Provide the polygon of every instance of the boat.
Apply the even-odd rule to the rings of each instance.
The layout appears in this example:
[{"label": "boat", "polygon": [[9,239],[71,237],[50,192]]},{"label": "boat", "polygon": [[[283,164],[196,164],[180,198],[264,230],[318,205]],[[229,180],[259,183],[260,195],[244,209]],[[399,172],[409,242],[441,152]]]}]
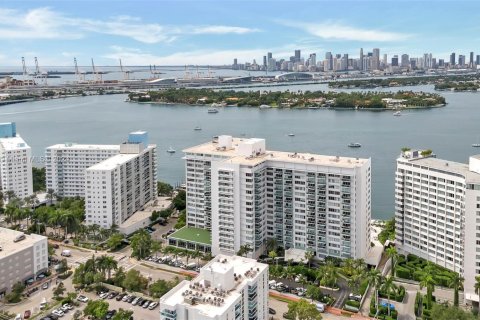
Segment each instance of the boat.
[{"label": "boat", "polygon": [[211,104],[211,108],[224,107],[226,106],[226,103],[222,102],[223,103],[213,103]]},{"label": "boat", "polygon": [[201,127],[197,126],[193,129],[196,131],[200,131],[203,129]]},{"label": "boat", "polygon": [[210,108],[206,111],[209,113],[218,113],[219,112],[218,109],[214,108]]},{"label": "boat", "polygon": [[259,109],[268,109],[272,107],[269,105],[263,104],[259,106]]},{"label": "boat", "polygon": [[397,111],[392,114],[395,116],[401,116],[402,115],[400,111]]},{"label": "boat", "polygon": [[291,137],[295,136],[295,134],[293,133],[289,133],[288,136]]},{"label": "boat", "polygon": [[348,147],[353,148],[360,148],[361,146],[361,144],[359,143],[353,142],[349,144],[348,143]]},{"label": "boat", "polygon": [[171,147],[169,147],[169,150],[168,148],[167,152],[172,154],[176,152],[176,150]]},{"label": "boat", "polygon": [[472,147],[480,147],[480,143],[474,143],[473,145],[472,143]]}]

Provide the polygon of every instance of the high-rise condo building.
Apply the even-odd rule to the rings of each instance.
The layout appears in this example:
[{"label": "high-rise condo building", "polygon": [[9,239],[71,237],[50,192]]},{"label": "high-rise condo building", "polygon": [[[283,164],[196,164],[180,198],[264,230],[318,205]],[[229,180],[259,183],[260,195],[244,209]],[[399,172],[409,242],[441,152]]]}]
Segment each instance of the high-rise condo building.
[{"label": "high-rise condo building", "polygon": [[378,48],[374,48],[373,51],[372,62],[371,66],[372,70],[379,70],[380,68],[380,49]]},{"label": "high-rise condo building", "polygon": [[479,297],[475,293],[474,287],[476,276],[480,275],[480,235],[479,231],[480,225],[480,156],[469,157],[469,165],[436,158],[428,152],[414,151],[406,151],[397,160],[397,165],[395,185],[395,197],[396,243],[400,251],[406,253],[412,253],[458,273],[464,276],[465,280],[464,284],[466,300],[478,301]]},{"label": "high-rise condo building", "polygon": [[23,139],[16,132],[16,123],[0,123],[0,189],[5,194],[6,191],[13,191],[17,197],[24,198],[33,194],[32,164],[31,149]]},{"label": "high-rise condo building", "polygon": [[359,69],[362,71],[365,69],[363,68],[364,66],[363,60],[364,60],[363,48],[360,49],[359,62]]},{"label": "high-rise condo building", "polygon": [[22,283],[31,278],[35,279],[39,274],[48,270],[48,245],[46,237],[34,234],[27,235],[21,232],[5,228],[0,228],[0,297],[6,293],[10,292],[13,285],[18,282]]},{"label": "high-rise condo building", "polygon": [[409,55],[407,54],[402,54],[401,59],[401,66],[402,68],[406,68],[410,66],[409,57]]},{"label": "high-rise condo building", "polygon": [[45,149],[46,171],[46,189],[53,189],[58,196],[63,197],[84,197],[85,193],[85,172],[87,168],[118,154],[120,151],[120,145],[93,145],[66,143],[53,145]]},{"label": "high-rise condo building", "polygon": [[257,257],[265,251],[265,245],[268,239],[275,239],[277,244],[287,249],[291,248],[313,251],[318,259],[330,256],[341,258],[364,258],[370,246],[371,190],[371,163],[369,159],[350,158],[290,152],[266,151],[264,139],[245,139],[221,136],[210,142],[184,150],[186,162],[187,226],[212,230],[212,254],[235,254],[242,245],[248,245],[254,250],[249,255]]},{"label": "high-rise condo building", "polygon": [[110,228],[113,224],[120,225],[136,212],[143,209],[146,205],[154,201],[157,195],[156,170],[156,145],[148,145],[148,134],[142,131],[130,133],[128,141],[120,145],[120,153],[88,168],[86,172],[85,204],[86,210],[86,223],[99,225],[104,228]]},{"label": "high-rise condo building", "polygon": [[192,280],[184,280],[160,298],[160,320],[167,320],[183,319],[188,320],[240,320],[247,319],[268,320],[268,265],[259,263],[255,260],[237,256],[217,255],[214,259],[202,267],[198,276]]},{"label": "high-rise condo building", "polygon": [[473,68],[475,63],[474,60],[474,52],[470,52],[469,67],[472,68]]},{"label": "high-rise condo building", "polygon": [[301,50],[295,50],[295,62],[299,62],[301,59]]},{"label": "high-rise condo building", "polygon": [[459,55],[458,60],[458,64],[460,67],[464,67],[466,63],[465,56],[466,55]]},{"label": "high-rise condo building", "polygon": [[450,59],[450,67],[454,67],[456,64],[456,55],[454,51],[452,54],[451,52]]}]

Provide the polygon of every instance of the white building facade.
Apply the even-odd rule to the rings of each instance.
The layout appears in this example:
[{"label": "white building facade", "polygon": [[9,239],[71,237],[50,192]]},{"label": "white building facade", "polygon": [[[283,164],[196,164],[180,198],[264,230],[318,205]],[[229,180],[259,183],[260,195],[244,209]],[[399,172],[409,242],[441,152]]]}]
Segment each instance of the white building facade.
[{"label": "white building facade", "polygon": [[21,232],[5,228],[0,228],[0,246],[2,249],[0,252],[0,296],[11,291],[12,286],[18,282],[23,282],[31,278],[36,278],[39,274],[48,270],[48,245],[46,237],[34,234],[25,235]]},{"label": "white building facade", "polygon": [[64,144],[58,144],[47,147],[45,151],[46,171],[46,189],[53,189],[58,196],[63,197],[84,197],[85,193],[85,169],[120,153],[120,145],[94,145],[66,143]]},{"label": "white building facade", "polygon": [[24,198],[33,194],[32,161],[31,148],[27,144],[16,132],[16,128],[15,123],[0,123],[0,185],[1,189],[4,193],[7,191],[13,191],[17,197]]},{"label": "white building facade", "polygon": [[423,154],[419,151],[406,151],[398,158],[395,185],[395,198],[396,242],[400,252],[411,253],[426,259],[448,269],[459,273],[464,276],[465,280],[464,284],[466,300],[478,301],[479,297],[474,292],[475,277],[480,274],[480,156],[470,157],[469,164],[465,164],[438,159],[431,155]]},{"label": "white building facade", "polygon": [[160,299],[160,320],[247,320],[251,319],[264,320],[268,319],[268,265],[259,263],[255,260],[237,256],[218,255],[201,269],[199,275],[191,281],[184,280]]},{"label": "white building facade", "polygon": [[[187,222],[189,226],[209,229],[212,233],[212,254],[235,254],[242,245],[248,245],[252,250],[250,257],[259,257],[266,249],[266,244],[269,239],[275,239],[277,244],[287,249],[292,248],[315,252],[316,257],[322,259],[328,256],[343,258],[365,258],[370,246],[371,190],[371,172],[369,159],[346,158],[272,151],[266,151],[264,139],[240,139],[221,135],[218,140],[185,150],[187,175],[186,183],[187,197]],[[203,223],[209,221],[209,226]]]},{"label": "white building facade", "polygon": [[129,141],[120,146],[120,154],[114,156],[87,169],[86,174],[85,202],[86,210],[86,223],[99,225],[104,228],[109,228],[114,224],[119,225],[130,217],[136,212],[144,209],[145,205],[157,199],[156,164],[156,145],[148,145],[148,137],[141,142],[137,142],[132,136],[136,134],[147,134],[144,132],[130,133]]}]

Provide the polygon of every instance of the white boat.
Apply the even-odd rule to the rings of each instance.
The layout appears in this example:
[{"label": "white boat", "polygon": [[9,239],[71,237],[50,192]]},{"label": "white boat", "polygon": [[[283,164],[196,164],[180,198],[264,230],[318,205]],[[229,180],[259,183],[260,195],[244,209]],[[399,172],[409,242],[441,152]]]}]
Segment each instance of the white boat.
[{"label": "white boat", "polygon": [[167,152],[172,154],[176,152],[176,150],[171,147],[169,147],[169,150],[168,148]]},{"label": "white boat", "polygon": [[203,129],[201,127],[197,126],[193,129],[196,131],[200,131]]},{"label": "white boat", "polygon": [[295,134],[293,133],[289,133],[288,136],[291,137],[295,136]]},{"label": "white boat", "polygon": [[474,143],[473,145],[472,143],[472,147],[480,147],[480,143]]},{"label": "white boat", "polygon": [[349,144],[348,143],[348,147],[353,148],[360,148],[361,146],[361,144],[356,142],[353,142]]},{"label": "white boat", "polygon": [[221,107],[225,107],[226,105],[226,103],[212,103],[211,106],[213,108]]},{"label": "white boat", "polygon": [[210,108],[206,111],[209,113],[213,113],[211,114],[215,113],[218,113],[219,112],[218,109],[214,108]]},{"label": "white boat", "polygon": [[273,108],[269,105],[267,105],[263,104],[258,107],[261,109],[266,109]]},{"label": "white boat", "polygon": [[402,115],[400,111],[397,111],[392,114],[395,116],[401,116]]}]

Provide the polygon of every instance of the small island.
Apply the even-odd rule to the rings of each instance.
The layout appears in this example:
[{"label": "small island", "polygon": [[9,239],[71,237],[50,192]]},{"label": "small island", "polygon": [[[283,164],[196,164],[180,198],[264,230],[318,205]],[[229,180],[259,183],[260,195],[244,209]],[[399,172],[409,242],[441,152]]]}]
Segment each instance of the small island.
[{"label": "small island", "polygon": [[347,89],[363,89],[386,88],[403,86],[434,85],[435,90],[469,91],[473,91],[479,89],[480,74],[467,74],[465,75],[445,75],[427,76],[384,78],[380,79],[376,78],[368,79],[350,80],[331,82],[328,84],[330,88]]},{"label": "small island", "polygon": [[159,91],[150,91],[146,93],[130,93],[128,100],[132,102],[167,104],[176,104],[218,106],[257,107],[261,109],[276,108],[317,109],[321,108],[367,110],[393,110],[411,108],[425,108],[442,106],[446,105],[445,98],[438,94],[421,92],[404,91],[394,92],[350,92],[298,91],[251,91],[247,92],[241,91],[217,91],[210,89],[168,89]]}]

